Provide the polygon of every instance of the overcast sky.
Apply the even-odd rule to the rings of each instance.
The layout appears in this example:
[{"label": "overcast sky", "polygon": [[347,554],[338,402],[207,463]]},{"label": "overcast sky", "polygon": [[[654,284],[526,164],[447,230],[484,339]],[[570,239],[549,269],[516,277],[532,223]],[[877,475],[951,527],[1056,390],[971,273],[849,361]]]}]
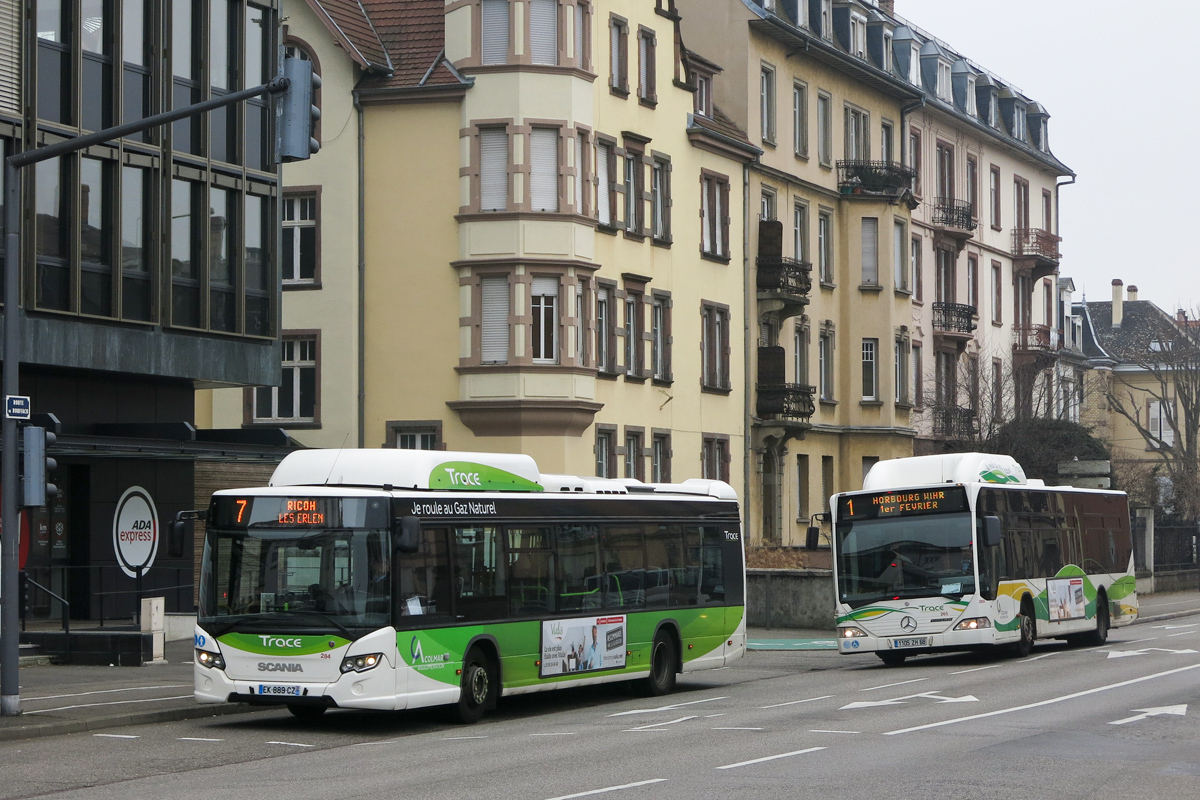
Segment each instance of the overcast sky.
[{"label": "overcast sky", "polygon": [[1051,116],[1049,141],[1053,153],[1078,175],[1076,183],[1060,190],[1061,276],[1075,279],[1076,299],[1109,300],[1114,277],[1139,287],[1139,299],[1151,300],[1169,313],[1178,307],[1200,310],[1200,260],[1195,255],[1193,235],[1200,235],[1200,157],[1191,151],[1200,138],[1200,90],[1196,85],[1200,3],[1196,0],[1160,0],[1155,3],[1120,0],[895,0],[896,12],[1043,105]]}]

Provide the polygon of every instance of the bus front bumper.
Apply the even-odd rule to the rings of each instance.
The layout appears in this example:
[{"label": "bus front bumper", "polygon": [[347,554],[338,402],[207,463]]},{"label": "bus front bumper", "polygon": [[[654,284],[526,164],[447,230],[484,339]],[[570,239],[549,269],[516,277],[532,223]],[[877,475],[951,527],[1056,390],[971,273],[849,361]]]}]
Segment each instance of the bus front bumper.
[{"label": "bus front bumper", "polygon": [[396,677],[394,671],[387,669],[358,673],[346,673],[334,682],[294,682],[283,679],[264,681],[233,680],[222,670],[196,666],[194,696],[197,702],[204,704],[239,702],[261,705],[323,705],[327,707],[397,710]]},{"label": "bus front bumper", "polygon": [[919,654],[931,652],[969,650],[989,647],[996,644],[996,631],[992,628],[964,631],[949,631],[937,633],[886,637],[868,635],[864,636],[848,637],[843,635],[843,628],[838,628],[838,652],[844,654],[853,654],[882,652]]}]

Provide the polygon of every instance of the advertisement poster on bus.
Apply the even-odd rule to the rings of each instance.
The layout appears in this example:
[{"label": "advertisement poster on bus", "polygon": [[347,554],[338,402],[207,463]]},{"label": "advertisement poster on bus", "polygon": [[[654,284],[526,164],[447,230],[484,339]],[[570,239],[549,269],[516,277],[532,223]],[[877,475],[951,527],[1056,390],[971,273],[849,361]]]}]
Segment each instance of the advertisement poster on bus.
[{"label": "advertisement poster on bus", "polygon": [[540,677],[623,668],[626,660],[626,617],[622,615],[547,621],[543,621]]},{"label": "advertisement poster on bus", "polygon": [[1081,618],[1086,616],[1086,601],[1082,577],[1067,577],[1047,580],[1047,592],[1048,616],[1050,621],[1058,621]]}]

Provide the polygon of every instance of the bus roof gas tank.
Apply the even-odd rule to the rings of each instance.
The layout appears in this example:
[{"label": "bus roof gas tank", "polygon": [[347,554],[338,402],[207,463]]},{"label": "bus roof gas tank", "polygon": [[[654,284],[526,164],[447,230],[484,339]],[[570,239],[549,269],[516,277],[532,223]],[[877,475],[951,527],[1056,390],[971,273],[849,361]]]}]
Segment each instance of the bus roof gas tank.
[{"label": "bus roof gas tank", "polygon": [[872,466],[864,480],[863,491],[874,491],[921,485],[944,484],[988,483],[1006,485],[1030,485],[1020,464],[1010,456],[984,453],[961,453],[912,457],[881,461]]},{"label": "bus roof gas tank", "polygon": [[529,455],[380,448],[376,449],[323,449],[301,450],[289,453],[277,467],[270,481],[270,486],[316,486],[329,485],[375,487],[387,489],[423,489],[459,491],[497,491],[542,492],[543,488],[536,462]]}]

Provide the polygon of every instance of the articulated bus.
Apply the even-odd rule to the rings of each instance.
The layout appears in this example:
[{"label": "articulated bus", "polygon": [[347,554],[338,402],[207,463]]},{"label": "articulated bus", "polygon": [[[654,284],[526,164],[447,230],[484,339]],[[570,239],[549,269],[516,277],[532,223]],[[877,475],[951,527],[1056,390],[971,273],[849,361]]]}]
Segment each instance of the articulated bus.
[{"label": "articulated bus", "polygon": [[831,499],[838,649],[843,654],[873,653],[889,666],[902,664],[908,655],[1001,647],[1016,656],[1028,656],[1036,638],[1057,638],[1081,644],[1103,644],[1111,626],[1129,625],[1138,615],[1127,496],[1121,492],[1045,486],[1043,481],[1027,479],[1021,466],[1009,456],[969,453],[896,459],[875,464],[865,478],[863,491],[834,494]]},{"label": "articulated bus", "polygon": [[195,697],[199,702],[285,705],[297,717],[316,717],[330,708],[394,710],[452,704],[460,721],[474,723],[503,696],[576,686],[636,679],[650,696],[672,692],[678,673],[721,667],[745,654],[744,557],[737,496],[730,485],[709,479],[660,484],[541,474],[529,455],[381,449],[296,451],[281,461],[267,487],[218,491],[201,517],[206,523],[195,639]]}]

